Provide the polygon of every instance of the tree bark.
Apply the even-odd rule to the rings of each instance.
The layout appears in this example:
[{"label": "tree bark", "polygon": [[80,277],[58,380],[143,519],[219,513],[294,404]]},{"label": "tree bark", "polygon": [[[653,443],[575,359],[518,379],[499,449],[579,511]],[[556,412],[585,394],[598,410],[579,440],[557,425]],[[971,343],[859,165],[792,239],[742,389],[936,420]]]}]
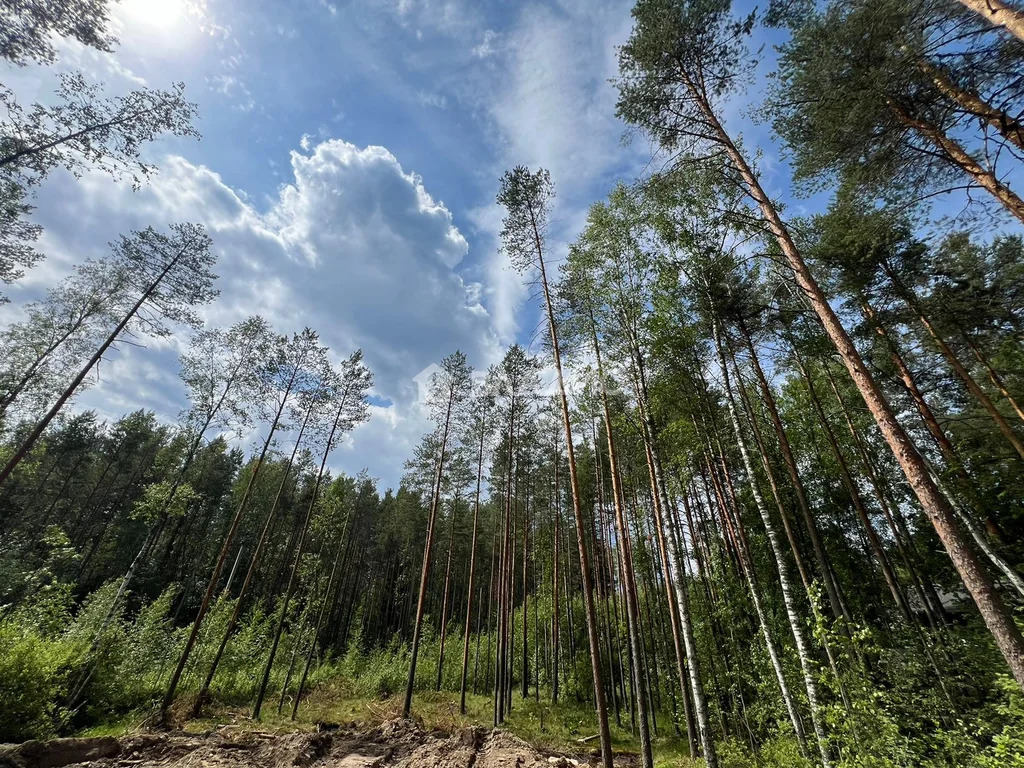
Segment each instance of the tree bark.
[{"label": "tree bark", "polygon": [[942,68],[923,58],[917,61],[917,67],[930,79],[941,93],[970,114],[982,120],[1019,149],[1024,150],[1024,128],[1019,121],[1004,111],[993,106],[974,91],[960,87]]},{"label": "tree bark", "polygon": [[287,613],[288,606],[298,580],[298,573],[303,553],[306,536],[312,516],[318,500],[319,493],[326,467],[326,463],[333,447],[335,435],[348,403],[347,394],[340,402],[324,448],[321,462],[311,494],[310,501],[301,526],[290,576],[279,615],[274,636],[253,710],[252,719],[259,719],[262,706]]},{"label": "tree bark", "polygon": [[467,593],[467,601],[464,631],[463,653],[460,692],[460,714],[466,715],[467,674],[468,668],[470,633],[471,620],[473,604],[473,593],[475,581],[476,558],[483,460],[486,431],[486,410],[481,414],[480,433],[478,452],[478,467],[475,492],[472,536]]},{"label": "tree bark", "polygon": [[921,118],[915,117],[902,105],[892,99],[886,99],[889,107],[901,122],[914,130],[939,150],[950,163],[957,167],[998,200],[1012,215],[1024,223],[1024,201],[1012,189],[997,178],[994,172],[986,168],[976,159],[958,142],[946,134],[943,130]]},{"label": "tree bark", "polygon": [[556,437],[553,455],[554,472],[553,545],[552,568],[552,624],[551,628],[552,648],[552,661],[551,688],[552,704],[558,704],[559,682],[560,640],[559,587],[561,510],[560,505],[561,498],[559,478],[559,459],[557,438]]},{"label": "tree bark", "polygon": [[1024,42],[1024,13],[1002,0],[959,0],[963,5],[973,11],[994,26],[1001,27],[1018,39]]},{"label": "tree bark", "polygon": [[[693,718],[703,755],[708,768],[718,768],[718,758],[710,723],[689,602],[688,586],[682,560],[686,556],[672,522],[671,507],[657,449],[656,434],[649,407],[644,360],[635,337],[632,341],[632,359],[642,423],[642,432],[650,465],[655,520],[659,535],[659,548],[664,548],[663,563],[666,574],[674,573],[676,582],[673,596],[676,602],[678,620],[688,669],[689,691],[692,696]],[[669,565],[670,559],[674,564],[674,570]],[[694,757],[697,750],[690,749]]]},{"label": "tree bark", "polygon": [[645,670],[641,668],[644,651],[643,641],[640,635],[640,615],[634,569],[628,544],[629,540],[623,509],[623,495],[611,419],[607,390],[596,331],[591,317],[592,339],[600,385],[605,433],[608,451],[616,529],[622,560],[623,587],[625,594],[630,646],[632,654],[632,680],[636,704],[637,720],[639,728],[641,763],[644,768],[653,768],[653,757],[648,718],[648,696]]},{"label": "tree bark", "polygon": [[575,522],[587,628],[602,760],[604,768],[613,768],[613,756],[607,711],[600,671],[600,649],[593,598],[593,588],[585,541],[585,531],[568,404],[563,375],[560,352],[552,302],[549,289],[539,231],[531,208],[534,237],[544,296],[560,399],[565,435]]},{"label": "tree bark", "polygon": [[[260,558],[282,497],[292,467],[314,408],[315,403],[312,397],[290,455],[270,509],[253,552],[249,565],[230,617],[222,636],[220,644],[193,706],[193,716],[197,716],[207,699],[210,688],[225,649],[238,621],[252,579],[260,562]],[[225,597],[229,591],[225,588]]]},{"label": "tree bark", "polygon": [[420,582],[411,650],[410,667],[403,708],[403,717],[409,718],[415,681],[415,675],[429,576],[434,530],[440,500],[443,472],[450,426],[451,416],[455,398],[455,391],[453,387],[449,392],[442,437],[432,495]]},{"label": "tree bark", "polygon": [[435,689],[440,692],[443,678],[443,664],[447,633],[447,621],[449,600],[451,584],[451,571],[455,532],[456,512],[458,499],[456,495],[452,505],[452,517],[448,547],[440,624],[440,631],[439,652],[436,683]]},{"label": "tree bark", "polygon": [[734,400],[728,368],[717,321],[713,321],[716,348],[724,384],[727,407],[751,492],[762,520],[778,574],[785,608],[798,656],[807,694],[813,728],[824,768],[830,768],[833,763],[825,732],[815,673],[812,667],[807,640],[793,598],[788,569],[775,527],[758,487],[753,465],[748,452],[739,419],[738,410]]},{"label": "tree bark", "polygon": [[[775,398],[761,365],[750,334],[745,322],[741,319],[739,323],[740,330],[749,353],[751,363],[778,442],[779,448],[797,500],[797,505],[806,526],[820,574],[835,618],[853,622],[847,612],[816,522],[813,517],[793,451],[779,413]],[[849,629],[844,623],[842,629],[848,636]],[[765,454],[766,469],[770,470]],[[784,512],[780,510],[785,520]],[[798,552],[794,546],[794,553]]]},{"label": "tree bark", "polygon": [[299,368],[298,363],[293,368],[259,456],[250,475],[241,499],[227,531],[198,613],[193,623],[190,633],[175,669],[161,705],[160,719],[166,722],[166,717],[187,662],[197,640],[200,628],[207,613],[222,572],[227,556],[250,496],[260,472],[296,380]]}]

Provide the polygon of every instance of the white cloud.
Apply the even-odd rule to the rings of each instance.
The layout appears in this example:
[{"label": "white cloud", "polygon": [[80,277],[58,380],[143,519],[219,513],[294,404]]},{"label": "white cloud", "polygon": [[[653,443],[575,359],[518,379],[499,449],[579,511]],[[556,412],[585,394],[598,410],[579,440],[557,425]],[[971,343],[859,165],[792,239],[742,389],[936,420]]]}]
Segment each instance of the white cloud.
[{"label": "white cloud", "polygon": [[488,29],[484,31],[482,39],[480,43],[472,49],[474,56],[481,58],[486,58],[494,54],[496,50],[494,43],[498,39],[498,35],[493,29]]},{"label": "white cloud", "polygon": [[417,94],[417,99],[422,106],[443,109],[447,108],[447,97],[443,94],[421,90]]},{"label": "white cloud", "polygon": [[[432,198],[417,175],[405,171],[391,152],[380,146],[359,147],[340,140],[330,140],[291,154],[292,182],[283,186],[264,212],[257,209],[213,171],[173,155],[161,161],[162,172],[139,194],[100,175],[87,175],[78,181],[56,174],[41,190],[39,221],[46,226],[53,270],[65,269],[87,253],[94,255],[121,231],[185,220],[202,222],[208,227],[218,253],[220,300],[204,310],[209,324],[224,326],[256,312],[265,316],[283,333],[314,327],[339,357],[360,346],[375,376],[375,395],[392,402],[391,408],[375,407],[372,421],[356,430],[351,448],[337,453],[341,468],[353,472],[366,465],[389,484],[397,482],[404,461],[427,426],[416,403],[415,374],[458,347],[483,368],[499,354],[478,284],[465,284],[457,271],[469,247],[443,203]],[[152,407],[164,418],[173,418],[185,400],[175,376],[175,350],[160,344],[158,349],[124,348],[103,365],[102,383],[81,399],[81,405],[95,407],[111,418],[133,407]],[[71,221],[56,212],[69,210],[79,212]]]},{"label": "white cloud", "polygon": [[[560,260],[567,242],[575,237],[592,202],[604,194],[618,178],[634,178],[650,154],[646,146],[622,146],[623,125],[615,116],[616,90],[610,81],[617,72],[616,46],[626,41],[631,25],[628,2],[595,3],[584,0],[566,0],[552,4],[531,3],[521,7],[515,25],[502,35],[503,45],[491,57],[490,78],[476,84],[475,99],[491,123],[497,158],[493,170],[495,192],[498,178],[504,170],[518,164],[549,169],[556,188],[550,228],[552,261]],[[536,317],[519,318],[529,292],[522,277],[509,268],[497,245],[503,212],[489,200],[470,215],[484,242],[482,251],[492,254],[484,267],[494,325],[503,340],[511,340],[519,331],[531,332]]]},{"label": "white cloud", "polygon": [[403,26],[417,30],[417,37],[423,29],[435,30],[449,37],[464,38],[474,32],[481,22],[481,12],[477,3],[464,0],[391,0],[384,4]]}]

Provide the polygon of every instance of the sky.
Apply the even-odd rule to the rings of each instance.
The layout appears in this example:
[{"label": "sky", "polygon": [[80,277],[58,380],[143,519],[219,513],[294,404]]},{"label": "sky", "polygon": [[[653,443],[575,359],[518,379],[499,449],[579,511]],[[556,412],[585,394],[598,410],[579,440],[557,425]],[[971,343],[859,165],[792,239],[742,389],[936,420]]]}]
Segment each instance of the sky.
[{"label": "sky", "polygon": [[[138,191],[100,174],[53,173],[38,191],[34,220],[45,228],[39,246],[47,260],[4,293],[12,300],[0,313],[7,320],[86,258],[102,256],[119,233],[189,220],[208,227],[218,259],[220,298],[200,312],[209,326],[224,327],[259,312],[282,334],[312,327],[338,360],[360,347],[375,376],[370,421],[357,429],[331,459],[332,469],[352,474],[365,468],[385,486],[396,486],[415,445],[429,426],[419,398],[427,367],[459,348],[479,370],[495,363],[514,340],[538,352],[539,306],[497,248],[502,215],[494,201],[500,175],[515,164],[547,167],[558,191],[552,215],[553,257],[556,261],[583,225],[588,207],[620,181],[633,181],[649,167],[652,148],[615,118],[617,50],[630,34],[630,0],[288,0],[122,0],[114,10],[113,31],[121,41],[112,55],[61,40],[57,66],[8,68],[1,79],[25,102],[50,99],[60,70],[79,70],[111,95],[184,81],[188,98],[198,104],[201,139],[159,140],[144,151],[160,172]],[[98,380],[75,404],[111,420],[141,406],[172,422],[187,404],[177,362],[187,335],[121,347],[102,361]],[[766,131],[738,108],[726,116],[731,129],[764,152],[759,161],[768,192],[784,196],[786,177]]]},{"label": "sky", "polygon": [[[385,486],[397,486],[406,460],[429,425],[419,401],[424,369],[458,348],[480,369],[498,361],[507,345],[517,340],[538,350],[538,307],[497,248],[502,214],[494,202],[501,173],[516,164],[548,167],[557,188],[552,230],[556,244],[565,244],[579,231],[588,207],[620,180],[634,180],[651,156],[646,143],[622,141],[625,127],[614,117],[616,49],[630,33],[629,1],[573,0],[515,3],[456,0],[124,0],[115,7],[112,30],[120,40],[112,55],[61,40],[57,65],[7,68],[2,79],[24,103],[49,100],[61,70],[79,70],[111,95],[184,81],[188,98],[198,104],[201,139],[161,139],[144,150],[160,171],[138,191],[98,173],[76,177],[57,171],[38,190],[34,220],[45,228],[38,247],[47,260],[6,291],[8,320],[85,258],[102,256],[120,232],[183,221],[202,222],[214,238],[220,297],[200,312],[209,326],[224,327],[259,312],[282,334],[313,327],[338,360],[360,347],[375,376],[370,419],[336,450],[330,465],[349,474],[365,468]],[[172,422],[188,403],[178,375],[178,357],[188,335],[165,340],[144,339],[141,346],[123,345],[101,362],[99,379],[76,403],[110,420],[141,406]]]}]

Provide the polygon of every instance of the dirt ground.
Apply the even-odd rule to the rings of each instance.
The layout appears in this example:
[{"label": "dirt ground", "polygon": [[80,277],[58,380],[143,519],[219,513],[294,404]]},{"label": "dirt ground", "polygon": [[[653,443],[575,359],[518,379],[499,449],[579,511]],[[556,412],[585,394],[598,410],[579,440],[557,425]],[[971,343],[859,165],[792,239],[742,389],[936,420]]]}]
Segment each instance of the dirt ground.
[{"label": "dirt ground", "polygon": [[427,732],[411,721],[393,720],[367,731],[354,727],[321,726],[319,732],[276,734],[225,726],[205,735],[181,733],[143,733],[115,739],[109,737],[66,739],[0,746],[0,768],[59,768],[66,766],[97,768],[271,768],[297,766],[301,768],[563,768],[588,765],[587,760],[558,755],[545,755],[506,731],[468,728],[454,734]]}]

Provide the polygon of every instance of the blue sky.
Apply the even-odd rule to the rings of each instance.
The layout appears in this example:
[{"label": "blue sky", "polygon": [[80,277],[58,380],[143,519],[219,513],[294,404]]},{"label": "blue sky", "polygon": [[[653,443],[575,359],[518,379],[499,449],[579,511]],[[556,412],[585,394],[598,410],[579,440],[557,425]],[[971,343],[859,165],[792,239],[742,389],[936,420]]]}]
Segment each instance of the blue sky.
[{"label": "blue sky", "polygon": [[[284,333],[311,325],[340,358],[359,345],[376,376],[373,417],[334,455],[333,467],[352,473],[364,467],[392,486],[427,425],[417,402],[417,373],[458,347],[480,368],[495,362],[510,341],[532,341],[538,317],[519,276],[507,269],[496,247],[501,214],[493,202],[501,172],[518,163],[549,167],[558,189],[552,234],[562,243],[578,232],[588,206],[620,179],[635,179],[651,155],[643,142],[622,145],[623,126],[614,118],[615,47],[628,37],[630,3],[577,0],[513,3],[460,0],[204,0],[122,0],[113,22],[120,43],[112,56],[62,41],[58,67],[9,69],[3,80],[25,102],[49,98],[59,69],[80,69],[112,94],[181,81],[200,110],[201,141],[159,141],[146,150],[161,172],[138,193],[103,176],[54,174],[39,191],[35,218],[46,230],[39,246],[48,259],[9,291],[8,319],[85,257],[101,255],[120,231],[187,220],[207,224],[219,255],[220,299],[202,312],[208,323],[222,327],[258,311]],[[177,375],[177,355],[186,338],[123,347],[102,363],[100,381],[77,401],[111,419],[134,407],[146,407],[171,420],[186,403]]]}]

